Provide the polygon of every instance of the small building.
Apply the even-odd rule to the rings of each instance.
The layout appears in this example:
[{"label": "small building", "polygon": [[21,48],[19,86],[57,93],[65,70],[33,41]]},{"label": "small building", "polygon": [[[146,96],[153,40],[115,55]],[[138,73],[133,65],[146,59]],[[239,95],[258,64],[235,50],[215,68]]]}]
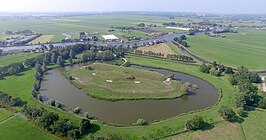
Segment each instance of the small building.
[{"label": "small building", "polygon": [[102,37],[106,40],[104,41],[111,42],[116,42],[120,41],[119,38],[114,35],[103,35]]}]

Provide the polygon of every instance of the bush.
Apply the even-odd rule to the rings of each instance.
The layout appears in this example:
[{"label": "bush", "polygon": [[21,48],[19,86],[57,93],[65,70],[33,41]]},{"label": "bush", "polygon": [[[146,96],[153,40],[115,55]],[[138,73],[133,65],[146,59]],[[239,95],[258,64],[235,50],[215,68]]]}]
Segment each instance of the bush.
[{"label": "bush", "polygon": [[258,107],[265,109],[266,109],[266,96],[261,99],[260,100],[258,104]]},{"label": "bush", "polygon": [[225,106],[223,106],[218,110],[220,111],[218,111],[223,118],[227,121],[232,122],[236,121],[237,119],[236,113],[231,109]]},{"label": "bush", "polygon": [[73,109],[73,113],[78,114],[79,114],[81,110],[80,107],[77,107]]},{"label": "bush", "polygon": [[50,99],[48,102],[49,105],[54,106],[55,106],[55,102],[57,102],[53,99]]},{"label": "bush", "polygon": [[190,120],[187,121],[185,125],[187,129],[191,130],[195,130],[202,129],[205,125],[206,123],[204,121],[202,116],[199,116],[197,115],[195,116]]},{"label": "bush", "polygon": [[58,101],[55,102],[55,107],[60,108],[62,107],[62,104]]},{"label": "bush", "polygon": [[148,123],[143,119],[138,119],[136,123],[136,125],[146,125]]},{"label": "bush", "polygon": [[89,119],[89,115],[88,112],[85,112],[84,115],[85,118]]},{"label": "bush", "polygon": [[69,76],[68,79],[71,80],[75,80],[75,78],[71,76]]},{"label": "bush", "polygon": [[80,126],[79,130],[80,128],[80,133],[83,134],[88,134],[91,128],[91,125],[90,120],[86,119],[82,119],[80,122]]}]

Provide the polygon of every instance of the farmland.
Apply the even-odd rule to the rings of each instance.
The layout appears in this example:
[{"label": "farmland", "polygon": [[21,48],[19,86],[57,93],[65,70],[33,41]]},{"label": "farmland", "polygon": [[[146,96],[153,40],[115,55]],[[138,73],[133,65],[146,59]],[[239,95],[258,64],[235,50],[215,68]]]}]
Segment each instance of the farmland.
[{"label": "farmland", "polygon": [[1,108],[0,109],[0,122],[1,122],[8,118],[12,116],[12,113],[11,113],[5,109]]},{"label": "farmland", "polygon": [[54,35],[43,35],[30,42],[27,44],[33,44],[46,43],[52,41],[52,40],[54,37]]},{"label": "farmland", "polygon": [[230,33],[226,34],[226,38],[215,38],[204,36],[198,36],[188,37],[188,43],[191,47],[189,48],[191,52],[205,59],[212,61],[216,61],[220,63],[234,67],[238,67],[243,65],[251,69],[258,70],[266,69],[265,62],[266,46],[265,48],[266,39],[265,41],[266,30],[243,29],[238,29],[238,33],[234,34]]},{"label": "farmland", "polygon": [[164,54],[164,57],[166,57],[168,53],[169,54],[176,54],[174,53],[178,50],[175,50],[175,52],[171,49],[172,48],[167,45],[169,44],[163,43],[155,45],[151,46],[145,47],[140,47],[136,50],[140,50],[144,53],[148,53],[150,51],[154,53],[160,53]]}]

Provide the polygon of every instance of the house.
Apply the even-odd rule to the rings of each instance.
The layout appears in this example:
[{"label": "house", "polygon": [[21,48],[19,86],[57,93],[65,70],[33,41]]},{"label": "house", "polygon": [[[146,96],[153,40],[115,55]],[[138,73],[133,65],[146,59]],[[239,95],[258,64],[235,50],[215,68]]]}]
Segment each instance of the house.
[{"label": "house", "polygon": [[114,35],[105,35],[101,36],[103,37],[105,41],[110,42],[116,42],[120,41],[120,39]]}]

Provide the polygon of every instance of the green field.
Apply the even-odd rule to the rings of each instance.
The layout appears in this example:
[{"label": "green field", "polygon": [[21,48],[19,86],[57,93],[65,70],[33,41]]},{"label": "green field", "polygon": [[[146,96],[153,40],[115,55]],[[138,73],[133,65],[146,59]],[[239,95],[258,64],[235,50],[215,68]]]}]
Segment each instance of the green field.
[{"label": "green field", "polygon": [[[52,39],[52,41],[56,40],[57,41],[62,39],[62,33],[85,32],[91,33],[100,32],[107,32],[113,26],[132,26],[137,27],[138,23],[152,24],[156,24],[161,26],[163,22],[170,22],[189,23],[188,18],[183,18],[169,19],[168,17],[152,16],[145,16],[123,15],[111,15],[107,16],[101,15],[96,16],[86,16],[64,17],[50,17],[38,19],[22,20],[13,19],[5,20],[0,20],[0,33],[4,32],[8,30],[14,31],[21,30],[29,29],[35,32],[50,35],[56,35],[56,38]],[[134,34],[139,36],[145,37],[143,33]],[[200,19],[194,19],[194,21],[203,21]],[[134,30],[132,33],[133,34]]]},{"label": "green field", "polygon": [[265,47],[266,41],[265,37],[266,35],[266,30],[244,29],[239,29],[237,34],[229,33],[225,34],[227,38],[216,38],[204,36],[198,36],[188,37],[187,41],[191,47],[189,49],[193,53],[205,59],[212,61],[216,61],[223,64],[234,67],[238,67],[243,65],[251,69],[259,70],[266,69],[265,61],[266,51],[266,45]]},{"label": "green field", "polygon": [[250,111],[247,118],[245,118],[244,122],[242,124],[243,129],[247,140],[252,139],[257,140],[261,140],[265,139],[266,121],[266,110],[262,111],[256,110],[252,111]]},{"label": "green field", "polygon": [[36,139],[41,140],[54,140],[59,139],[51,134],[47,133],[43,130],[40,128],[35,126],[29,122],[27,122],[27,121],[15,116],[16,117],[13,117],[7,121],[1,124],[0,125],[0,139],[7,140],[32,140]]},{"label": "green field", "polygon": [[12,116],[13,114],[6,110],[7,109],[0,108],[0,122],[1,122],[6,119]]},{"label": "green field", "polygon": [[41,53],[36,53],[32,54],[20,54],[12,55],[0,56],[0,67],[3,67],[9,65],[13,63],[23,62],[27,59],[33,58],[37,56],[41,55]]},{"label": "green field", "polygon": [[158,28],[153,28],[153,30],[162,32],[171,33],[171,32],[174,33],[180,33],[187,32],[187,31],[175,29],[171,29],[164,27],[160,27]]},{"label": "green field", "polygon": [[[133,99],[150,99],[171,98],[175,98],[180,96],[185,93],[183,93],[183,86],[179,82],[172,80],[170,84],[166,84],[163,82],[167,77],[155,72],[148,71],[116,66],[100,63],[89,65],[94,70],[88,70],[83,67],[77,69],[73,69],[69,71],[67,71],[67,75],[74,77],[75,79],[73,82],[76,86],[84,90],[88,95],[99,98],[104,99],[110,100]],[[111,82],[107,82],[106,80],[111,80]],[[141,83],[134,83],[139,82]]]},{"label": "green field", "polygon": [[184,55],[176,45],[171,42],[167,42],[166,44],[170,47],[173,52],[179,55]]}]

